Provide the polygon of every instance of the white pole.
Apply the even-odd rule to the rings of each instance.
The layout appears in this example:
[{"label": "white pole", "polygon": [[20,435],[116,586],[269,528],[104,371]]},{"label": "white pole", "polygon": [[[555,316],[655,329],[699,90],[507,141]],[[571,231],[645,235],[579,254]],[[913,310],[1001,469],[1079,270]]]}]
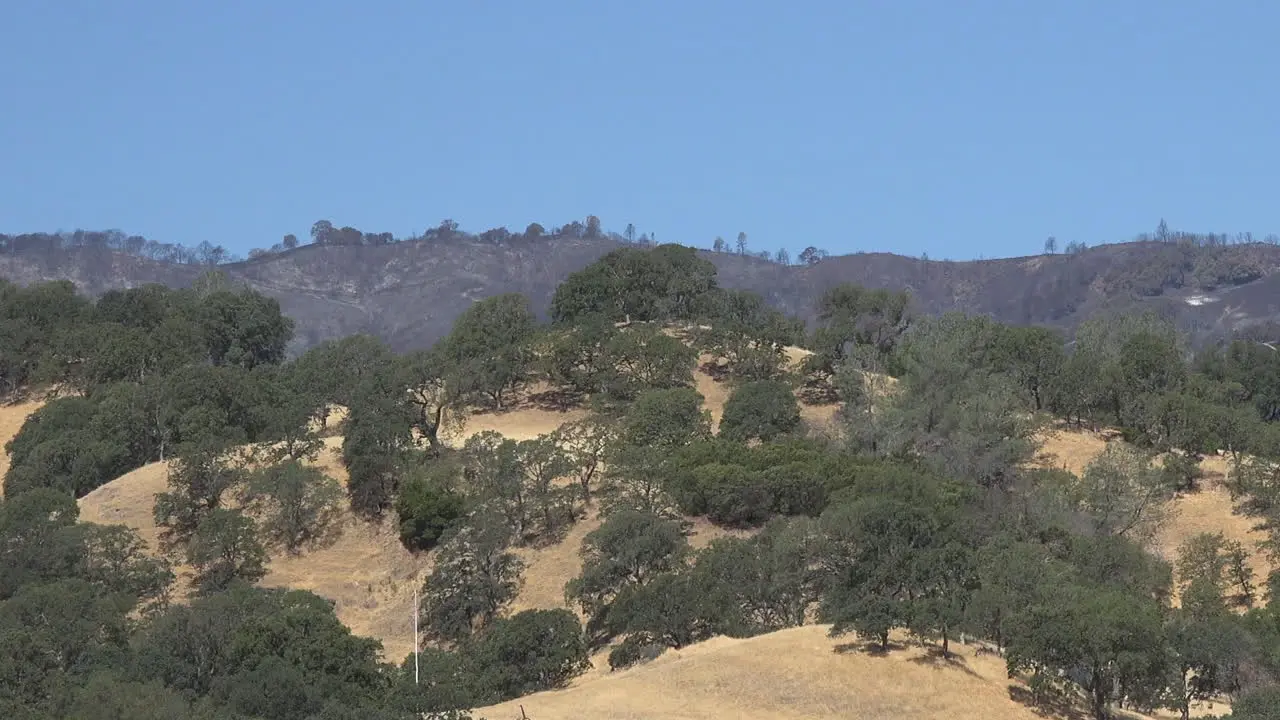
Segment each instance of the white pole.
[{"label": "white pole", "polygon": [[419,684],[419,615],[418,590],[415,586],[414,597],[413,619],[414,631],[414,655],[415,677],[415,685]]}]

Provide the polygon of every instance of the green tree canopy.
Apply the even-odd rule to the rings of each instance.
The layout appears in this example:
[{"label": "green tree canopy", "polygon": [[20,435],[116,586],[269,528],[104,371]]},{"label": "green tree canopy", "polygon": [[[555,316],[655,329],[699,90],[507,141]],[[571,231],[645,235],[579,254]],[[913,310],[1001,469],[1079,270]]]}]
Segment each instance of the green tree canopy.
[{"label": "green tree canopy", "polygon": [[787,384],[774,380],[761,380],[747,383],[735,389],[730,395],[724,406],[719,432],[722,437],[743,441],[751,439],[769,441],[794,431],[799,427],[801,419],[799,405],[791,389]]},{"label": "green tree canopy", "polygon": [[535,336],[536,320],[526,298],[518,294],[510,293],[492,297],[476,302],[456,319],[452,331],[441,343],[439,350],[456,373],[453,377],[460,383],[463,393],[486,398],[494,408],[502,409],[510,393],[525,381],[533,363],[532,346]]},{"label": "green tree canopy", "polygon": [[707,305],[711,291],[716,287],[714,266],[690,248],[677,245],[662,245],[652,249],[623,248],[612,251],[588,267],[569,275],[557,288],[551,303],[551,317],[558,322],[569,322],[585,315],[600,314],[612,321],[654,321],[696,318]]}]

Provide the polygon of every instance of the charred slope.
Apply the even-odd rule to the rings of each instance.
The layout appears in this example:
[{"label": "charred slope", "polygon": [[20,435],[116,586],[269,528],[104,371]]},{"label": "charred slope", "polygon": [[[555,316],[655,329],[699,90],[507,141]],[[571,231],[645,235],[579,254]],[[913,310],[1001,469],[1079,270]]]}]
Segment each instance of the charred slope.
[{"label": "charred slope", "polygon": [[[1086,315],[1106,307],[1147,306],[1167,314],[1201,336],[1280,319],[1280,248],[1263,244],[1205,247],[1146,242],[1102,246],[1077,253],[961,262],[939,261],[882,253],[862,253],[830,257],[812,266],[782,266],[753,257],[707,252],[724,287],[755,291],[786,312],[810,318],[816,297],[841,281],[911,291],[920,312],[932,313],[959,310],[988,314],[1005,323],[1041,323],[1070,328]],[[456,316],[474,300],[505,292],[525,293],[537,309],[546,308],[558,282],[619,245],[604,239],[529,240],[517,237],[493,243],[474,238],[407,242],[376,246],[310,246],[220,267],[231,277],[278,299],[298,324],[295,350],[347,333],[366,332],[382,337],[399,350],[426,346],[445,333]],[[50,253],[0,253],[0,276],[22,284],[68,278],[90,294],[153,282],[182,288],[194,282],[205,268],[151,260],[126,253],[81,248]]]}]

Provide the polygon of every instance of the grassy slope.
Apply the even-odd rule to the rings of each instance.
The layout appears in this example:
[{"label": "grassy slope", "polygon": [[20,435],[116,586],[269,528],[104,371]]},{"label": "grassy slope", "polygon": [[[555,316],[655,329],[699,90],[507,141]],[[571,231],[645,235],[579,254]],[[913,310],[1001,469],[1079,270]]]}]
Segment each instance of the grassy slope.
[{"label": "grassy slope", "polygon": [[[273,554],[263,586],[308,589],[335,602],[336,615],[356,633],[382,639],[387,659],[398,661],[412,651],[411,622],[414,590],[431,570],[431,556],[414,557],[400,545],[391,518],[376,527],[343,513],[340,534],[332,545],[293,556]],[[158,532],[151,515],[155,494],[165,490],[167,463],[151,463],[102,486],[79,501],[83,521],[124,524],[134,528],[152,549],[157,547]],[[513,610],[564,607],[563,584],[582,567],[578,552],[583,537],[599,523],[593,514],[572,529],[564,541],[546,548],[518,550],[528,564],[524,586]],[[461,444],[468,435],[492,429],[514,439],[526,439],[555,430],[560,424],[586,416],[585,410],[554,411],[518,404],[503,413],[476,413],[469,418],[463,433],[447,438],[451,444]],[[329,437],[316,463],[335,479],[345,483],[347,475],[340,458],[342,437]],[[717,423],[728,390],[699,371],[697,387],[708,399],[707,405]],[[0,428],[16,432],[25,416],[36,407],[14,406],[0,409]],[[728,533],[704,521],[695,522],[695,547]],[[183,576],[188,570],[180,567],[175,597],[184,597],[188,586]],[[805,416],[817,420],[831,408],[809,408]]]},{"label": "grassy slope", "polygon": [[603,656],[595,659],[595,667],[563,690],[540,693],[477,711],[476,716],[495,720],[520,717],[520,705],[532,720],[566,720],[584,718],[603,720],[689,720],[738,717],[760,720],[923,718],[946,718],[950,720],[1030,720],[1038,715],[1010,698],[1002,659],[989,655],[974,657],[970,648],[960,647],[958,658],[947,664],[912,645],[884,656],[861,652],[836,652],[848,639],[828,639],[825,626],[804,626],[747,639],[716,638],[678,651],[669,651],[651,663],[611,673]]}]

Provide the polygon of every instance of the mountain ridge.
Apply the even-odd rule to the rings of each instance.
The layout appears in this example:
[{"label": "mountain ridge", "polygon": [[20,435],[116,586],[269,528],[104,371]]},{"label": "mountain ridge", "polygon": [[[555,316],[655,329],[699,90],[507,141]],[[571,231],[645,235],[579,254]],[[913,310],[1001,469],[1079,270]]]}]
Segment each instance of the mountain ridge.
[{"label": "mountain ridge", "polygon": [[[807,265],[782,265],[753,256],[699,250],[716,267],[721,286],[757,292],[771,305],[812,322],[815,303],[823,291],[842,282],[911,292],[917,311],[932,314],[953,310],[987,314],[1004,323],[1049,325],[1069,330],[1090,313],[1112,308],[1144,307],[1169,316],[1195,336],[1209,337],[1280,321],[1280,248],[1269,244],[1207,245],[1149,240],[1092,247],[1070,253],[959,261],[913,258],[886,252],[864,252],[828,257]],[[557,284],[569,274],[626,245],[607,237],[507,238],[495,241],[473,235],[372,245],[307,245],[215,267],[230,278],[278,299],[285,313],[298,322],[293,352],[329,339],[362,332],[379,336],[399,351],[428,346],[448,331],[454,318],[475,300],[506,292],[522,292],[543,315]],[[0,253],[0,276],[21,285],[67,279],[89,295],[153,282],[180,288],[194,283],[210,266],[163,261],[98,246]]]}]

